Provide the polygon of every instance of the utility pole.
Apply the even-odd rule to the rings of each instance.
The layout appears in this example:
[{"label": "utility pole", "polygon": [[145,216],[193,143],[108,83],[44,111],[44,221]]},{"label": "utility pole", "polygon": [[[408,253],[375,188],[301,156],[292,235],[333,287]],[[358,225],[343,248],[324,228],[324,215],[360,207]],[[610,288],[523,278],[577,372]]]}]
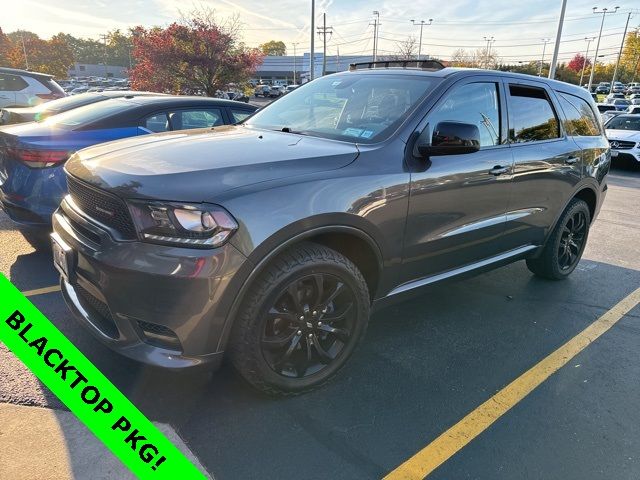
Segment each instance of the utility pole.
[{"label": "utility pole", "polygon": [[593,8],[593,13],[598,14],[602,13],[602,20],[595,51],[594,58],[592,66],[589,80],[588,85],[588,90],[590,93],[593,81],[599,51],[599,47],[602,34],[603,27],[605,19],[607,13],[612,14],[616,12],[620,8],[617,6],[611,11],[609,11],[608,8],[604,8],[600,11],[597,10],[597,6]]},{"label": "utility pole", "polygon": [[419,47],[418,57],[418,61],[422,60],[421,59],[421,52],[423,33],[423,28],[426,24],[427,26],[432,24],[433,19],[428,19],[428,23],[423,20],[418,21],[418,22],[412,19],[411,22],[414,26],[416,25],[420,25]]},{"label": "utility pole", "polygon": [[542,40],[544,45],[543,48],[542,56],[540,64],[538,76],[540,77],[542,75],[542,71],[543,67],[544,59],[546,48],[547,43],[551,41],[550,40],[549,38],[544,38],[540,40]]},{"label": "utility pole", "polygon": [[297,84],[296,81],[297,72],[296,71],[296,48],[299,43],[300,42],[294,42],[293,45],[294,56],[293,63],[293,83],[294,85]]},{"label": "utility pole", "polygon": [[311,27],[310,32],[311,30],[310,51],[310,80],[313,80],[315,75],[314,68],[315,70],[315,57],[314,59],[315,54],[314,50],[315,30],[315,0],[311,0]]},{"label": "utility pole", "polygon": [[374,62],[377,60],[378,40],[378,29],[380,25],[379,18],[380,14],[379,11],[373,11],[373,15],[375,16],[373,24],[369,24],[374,26],[373,43],[373,53],[372,57]]},{"label": "utility pole", "polygon": [[585,41],[587,41],[587,46],[586,53],[585,53],[583,65],[579,82],[579,86],[582,86],[582,82],[588,59],[590,44],[595,38],[596,37],[585,37]]},{"label": "utility pole", "polygon": [[99,36],[104,42],[104,57],[103,57],[105,73],[105,78],[108,78],[107,56],[107,43],[108,35],[104,34],[103,34]]},{"label": "utility pole", "polygon": [[484,39],[487,43],[486,53],[486,57],[485,68],[489,68],[490,64],[490,60],[491,44],[495,42],[495,38],[493,36],[489,37],[484,36]]},{"label": "utility pole", "polygon": [[567,0],[562,0],[562,3],[556,38],[552,60],[550,66],[548,78],[553,79],[555,78],[556,68],[558,59],[560,43],[561,39],[564,20],[566,10]]},{"label": "utility pole", "polygon": [[628,14],[622,39],[614,71],[611,83],[611,88],[613,89],[617,74],[620,61],[624,46],[624,44],[628,28],[629,22],[632,16],[633,11],[629,11]]},{"label": "utility pole", "polygon": [[23,51],[25,61],[26,69],[27,70],[29,70],[29,67],[28,58],[25,45],[23,32],[21,30],[20,32],[21,40]]},{"label": "utility pole", "polygon": [[332,35],[332,27],[326,27],[326,13],[323,13],[323,27],[318,27],[318,35],[323,37],[323,63],[322,76],[326,75],[326,69],[327,61],[326,56],[327,38],[327,34]]}]

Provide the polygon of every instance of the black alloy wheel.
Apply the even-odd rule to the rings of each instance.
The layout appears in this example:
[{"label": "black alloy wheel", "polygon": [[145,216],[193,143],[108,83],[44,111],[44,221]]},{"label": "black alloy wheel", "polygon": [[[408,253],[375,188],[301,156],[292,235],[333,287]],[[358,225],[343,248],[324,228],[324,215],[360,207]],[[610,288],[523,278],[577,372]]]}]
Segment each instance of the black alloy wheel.
[{"label": "black alloy wheel", "polygon": [[331,274],[317,273],[296,279],[287,286],[268,312],[262,335],[261,344],[262,352],[269,366],[277,373],[286,377],[300,378],[315,374],[327,367],[339,356],[353,334],[356,312],[356,300],[353,290],[337,277]]},{"label": "black alloy wheel", "polygon": [[357,267],[347,258],[336,251],[318,244],[303,243],[281,254],[271,262],[259,276],[242,300],[242,305],[233,327],[229,351],[234,367],[251,385],[269,394],[278,395],[297,395],[319,387],[335,376],[344,365],[364,336],[369,318],[370,302],[368,285]]},{"label": "black alloy wheel", "polygon": [[558,262],[561,270],[565,271],[575,266],[579,259],[584,246],[587,232],[587,220],[584,212],[579,210],[569,217],[566,223],[563,227],[558,248]]}]

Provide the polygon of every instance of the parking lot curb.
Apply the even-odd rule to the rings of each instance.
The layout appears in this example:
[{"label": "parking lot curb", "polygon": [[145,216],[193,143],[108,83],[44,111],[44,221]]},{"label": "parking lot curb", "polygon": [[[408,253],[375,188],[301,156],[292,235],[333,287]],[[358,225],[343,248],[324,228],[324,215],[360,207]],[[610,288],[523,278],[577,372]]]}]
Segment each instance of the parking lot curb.
[{"label": "parking lot curb", "polygon": [[[38,480],[52,478],[59,480],[83,479],[102,480],[124,480],[136,478],[73,414],[67,411],[0,403],[0,478],[18,480]],[[170,425],[153,422],[179,450],[202,472],[209,478],[213,478]]]}]

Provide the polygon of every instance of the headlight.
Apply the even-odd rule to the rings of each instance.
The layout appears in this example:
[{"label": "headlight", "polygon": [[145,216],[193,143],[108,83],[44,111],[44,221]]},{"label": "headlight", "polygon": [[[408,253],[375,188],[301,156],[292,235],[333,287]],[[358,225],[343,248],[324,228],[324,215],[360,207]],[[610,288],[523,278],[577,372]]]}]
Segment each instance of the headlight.
[{"label": "headlight", "polygon": [[229,213],[221,207],[209,204],[184,204],[169,202],[157,202],[129,201],[129,206],[134,222],[143,241],[154,243],[201,248],[214,248],[224,244],[238,227],[237,223]]}]

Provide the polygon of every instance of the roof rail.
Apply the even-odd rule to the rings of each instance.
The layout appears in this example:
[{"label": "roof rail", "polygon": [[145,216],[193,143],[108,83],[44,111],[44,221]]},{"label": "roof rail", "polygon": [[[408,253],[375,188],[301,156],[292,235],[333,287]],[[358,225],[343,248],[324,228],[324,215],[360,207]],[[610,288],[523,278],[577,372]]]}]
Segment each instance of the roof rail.
[{"label": "roof rail", "polygon": [[424,70],[435,71],[443,69],[446,67],[439,61],[435,60],[387,60],[385,61],[378,61],[354,63],[349,65],[349,71],[354,71],[360,69],[391,68],[415,68]]}]

